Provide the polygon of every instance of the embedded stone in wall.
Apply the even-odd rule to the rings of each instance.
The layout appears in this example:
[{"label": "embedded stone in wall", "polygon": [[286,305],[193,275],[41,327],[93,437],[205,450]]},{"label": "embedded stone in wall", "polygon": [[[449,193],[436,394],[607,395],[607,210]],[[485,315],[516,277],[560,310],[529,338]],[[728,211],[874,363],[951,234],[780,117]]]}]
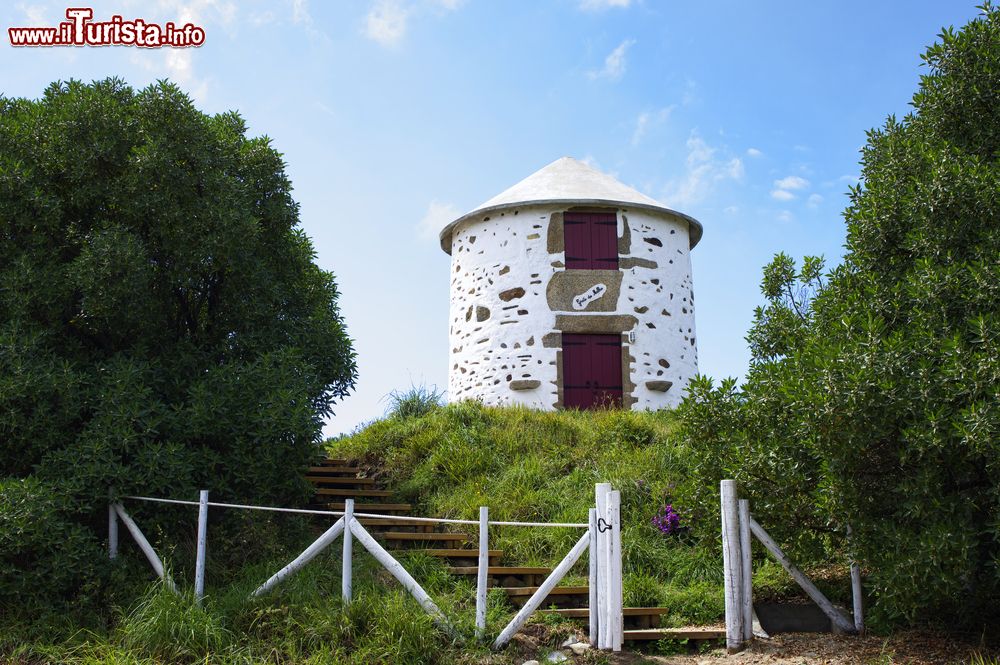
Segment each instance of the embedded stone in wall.
[{"label": "embedded stone in wall", "polygon": [[667,392],[673,384],[671,381],[653,380],[655,381],[647,381],[645,384],[648,390],[658,392]]},{"label": "embedded stone in wall", "polygon": [[657,247],[662,247],[663,245],[662,241],[657,238],[653,237],[644,237],[643,240],[648,243]]},{"label": "embedded stone in wall", "polygon": [[626,270],[638,267],[639,268],[643,268],[654,269],[658,268],[658,263],[652,260],[636,257],[621,257],[619,260],[619,266],[622,270]]},{"label": "embedded stone in wall", "polygon": [[485,321],[490,318],[491,313],[489,309],[485,307],[481,306],[476,306],[476,318],[477,322],[481,322]]},{"label": "embedded stone in wall", "polygon": [[631,251],[631,232],[627,217],[624,213],[621,215],[622,221],[622,234],[618,239],[617,245],[618,247],[618,254],[621,256],[628,255]]},{"label": "embedded stone in wall", "polygon": [[564,252],[564,221],[562,212],[553,212],[550,217],[547,232],[547,250],[549,254],[556,254]]},{"label": "embedded stone in wall", "polygon": [[[617,310],[623,276],[623,272],[616,270],[568,270],[555,273],[550,279],[546,288],[546,297],[550,310],[557,311],[613,312]],[[578,298],[589,293],[599,285],[605,288],[595,297],[585,298],[583,302],[577,302]]]},{"label": "embedded stone in wall", "polygon": [[526,293],[524,288],[519,287],[514,288],[503,291],[499,294],[499,298],[503,301],[506,302],[523,297]]},{"label": "embedded stone in wall", "polygon": [[636,317],[629,315],[557,315],[555,326],[560,331],[573,333],[612,334],[626,332],[634,328],[639,321]]},{"label": "embedded stone in wall", "polygon": [[509,386],[511,390],[519,391],[532,390],[540,387],[541,383],[539,380],[523,379],[519,379],[510,381]]}]

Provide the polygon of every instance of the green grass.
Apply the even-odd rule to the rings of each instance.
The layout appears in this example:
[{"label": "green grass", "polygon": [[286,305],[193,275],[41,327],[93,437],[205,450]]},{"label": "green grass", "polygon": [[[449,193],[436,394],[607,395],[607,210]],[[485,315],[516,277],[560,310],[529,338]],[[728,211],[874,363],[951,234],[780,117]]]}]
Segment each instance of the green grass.
[{"label": "green grass", "polygon": [[[197,605],[190,592],[177,595],[160,583],[152,584],[125,609],[114,611],[107,630],[76,630],[69,621],[63,624],[45,618],[7,626],[0,638],[0,662],[20,663],[55,662],[76,664],[95,663],[453,663],[474,662],[487,656],[486,648],[471,642],[459,643],[434,626],[430,616],[367,555],[359,549],[355,552],[354,602],[345,606],[339,597],[340,581],[339,548],[332,548],[266,597],[249,599],[250,591],[284,562],[276,561],[244,568],[242,579],[224,588],[210,589],[203,608]],[[430,557],[414,555],[405,559],[405,564],[463,635],[472,635],[473,589],[468,583],[457,583],[446,574],[443,563]],[[498,627],[511,618],[510,607],[492,597],[488,615]],[[514,662],[503,656],[490,662]]]},{"label": "green grass", "polygon": [[[717,553],[688,544],[682,537],[662,535],[652,526],[651,519],[664,503],[672,500],[671,490],[687,471],[687,453],[674,434],[676,426],[672,412],[574,411],[544,412],[518,407],[490,408],[472,401],[427,410],[418,416],[388,418],[328,444],[329,455],[361,462],[397,493],[399,499],[414,504],[414,514],[477,520],[479,505],[489,506],[491,519],[509,521],[586,522],[596,483],[609,482],[622,493],[624,592],[627,605],[662,605],[670,608],[674,624],[715,622],[723,617],[721,559]],[[505,550],[505,565],[555,565],[581,535],[574,529],[517,527],[492,527],[491,547]],[[583,561],[573,573],[586,575]]]}]

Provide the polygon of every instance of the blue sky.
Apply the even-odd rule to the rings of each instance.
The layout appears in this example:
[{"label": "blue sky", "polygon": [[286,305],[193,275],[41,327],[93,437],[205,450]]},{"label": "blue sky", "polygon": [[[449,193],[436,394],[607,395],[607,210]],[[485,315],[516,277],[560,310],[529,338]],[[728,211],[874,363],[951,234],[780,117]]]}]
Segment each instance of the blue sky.
[{"label": "blue sky", "polygon": [[54,25],[64,17],[65,4],[7,1],[0,9],[0,93],[36,98],[53,79],[122,77],[139,88],[161,77],[177,81],[209,114],[234,109],[242,113],[254,135],[267,134],[286,158],[304,228],[315,243],[320,265],[335,272],[342,292],[341,309],[358,353],[360,375],[355,394],[338,405],[326,433],[345,431],[383,414],[387,392],[421,384],[446,386],[449,259],[436,240],[437,228],[562,155],[580,158],[703,222],[706,235],[693,253],[700,369],[712,377],[742,376],[749,359],[744,337],[759,299],[760,271],[774,253],[824,254],[832,266],[842,255],[847,187],[855,181],[866,130],[881,124],[888,114],[904,115],[923,69],[918,57],[944,26],[961,26],[977,14],[974,1],[689,2],[642,0],[567,0],[551,1],[422,0],[242,2],[223,0],[163,0],[148,2],[93,2],[95,20],[116,14],[162,23],[191,21],[206,29],[206,43],[198,49],[78,48],[10,48],[6,27]]}]

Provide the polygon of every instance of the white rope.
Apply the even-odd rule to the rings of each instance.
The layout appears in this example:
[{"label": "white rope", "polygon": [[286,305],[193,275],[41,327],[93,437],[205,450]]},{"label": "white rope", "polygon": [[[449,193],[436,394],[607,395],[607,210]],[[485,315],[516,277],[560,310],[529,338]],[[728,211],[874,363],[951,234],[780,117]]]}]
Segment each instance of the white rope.
[{"label": "white rope", "polygon": [[[342,516],[346,513],[342,511],[333,511],[271,507],[213,502],[208,502],[208,506],[216,507],[302,514]],[[416,522],[457,524],[478,526],[480,521],[442,518],[433,518],[379,514],[355,512],[354,516],[376,519],[392,519]],[[589,524],[577,523],[556,523],[489,521],[490,526],[519,526],[542,527],[571,528],[589,528]],[[181,505],[200,506],[199,502],[139,496],[127,496],[123,498],[144,501]]]}]

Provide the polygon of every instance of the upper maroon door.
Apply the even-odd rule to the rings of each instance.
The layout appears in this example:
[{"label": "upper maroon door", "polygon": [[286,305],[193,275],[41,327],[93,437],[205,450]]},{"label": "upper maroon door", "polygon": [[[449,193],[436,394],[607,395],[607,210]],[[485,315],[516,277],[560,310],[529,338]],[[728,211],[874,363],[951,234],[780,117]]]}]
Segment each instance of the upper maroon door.
[{"label": "upper maroon door", "polygon": [[615,213],[584,213],[566,212],[564,216],[564,228],[566,269],[605,269],[618,270],[617,222]]},{"label": "upper maroon door", "polygon": [[563,399],[565,408],[591,409],[601,406],[621,407],[622,402],[622,359],[620,334],[580,334],[562,333],[563,361]]}]

